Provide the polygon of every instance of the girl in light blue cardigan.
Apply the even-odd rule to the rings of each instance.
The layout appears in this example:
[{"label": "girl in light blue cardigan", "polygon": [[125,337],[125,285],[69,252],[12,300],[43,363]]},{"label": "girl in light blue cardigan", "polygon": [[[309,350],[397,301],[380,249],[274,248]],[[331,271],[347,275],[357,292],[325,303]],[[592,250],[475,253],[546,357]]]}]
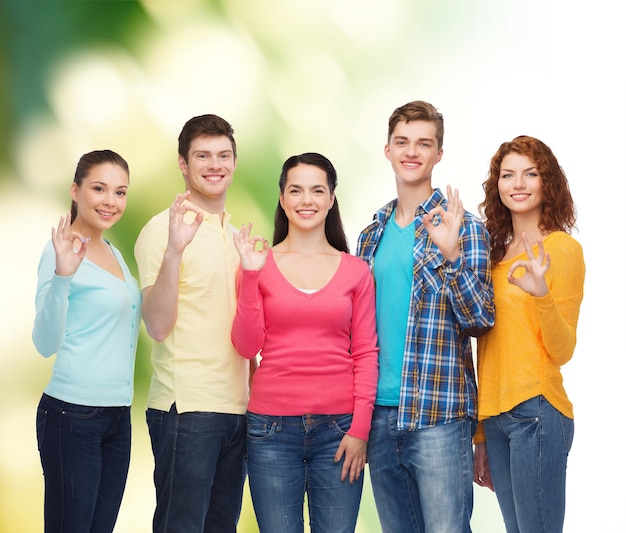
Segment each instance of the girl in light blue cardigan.
[{"label": "girl in light blue cardigan", "polygon": [[37,412],[37,437],[45,484],[44,515],[46,533],[71,533],[112,532],[118,515],[129,467],[131,432],[130,417],[136,348],[141,316],[141,295],[137,284],[118,250],[103,238],[103,232],[113,226],[124,213],[129,182],[128,164],[121,156],[109,150],[100,150],[84,154],[79,161],[71,188],[72,206],[71,213],[61,218],[44,249],[39,265],[36,298],[36,316],[32,336],[36,348],[45,358],[56,354],[51,378],[40,401]]}]

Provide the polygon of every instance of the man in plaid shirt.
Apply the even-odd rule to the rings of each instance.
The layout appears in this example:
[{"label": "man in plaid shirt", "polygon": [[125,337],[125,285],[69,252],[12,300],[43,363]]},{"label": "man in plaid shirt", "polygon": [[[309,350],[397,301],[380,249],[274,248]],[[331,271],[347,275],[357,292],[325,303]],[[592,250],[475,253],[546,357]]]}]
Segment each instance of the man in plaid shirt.
[{"label": "man in plaid shirt", "polygon": [[464,210],[457,191],[447,186],[447,201],[440,190],[432,188],[432,171],[443,155],[443,117],[432,104],[416,100],[396,109],[390,117],[385,154],[394,171],[398,197],[375,213],[373,221],[359,236],[357,254],[369,263],[376,281],[377,330],[379,342],[379,383],[368,448],[368,457],[374,495],[383,531],[391,533],[422,532],[433,533],[470,532],[470,521],[473,505],[473,463],[472,438],[476,423],[476,384],[470,337],[482,335],[494,325],[493,287],[491,283],[488,233],[481,221]]}]

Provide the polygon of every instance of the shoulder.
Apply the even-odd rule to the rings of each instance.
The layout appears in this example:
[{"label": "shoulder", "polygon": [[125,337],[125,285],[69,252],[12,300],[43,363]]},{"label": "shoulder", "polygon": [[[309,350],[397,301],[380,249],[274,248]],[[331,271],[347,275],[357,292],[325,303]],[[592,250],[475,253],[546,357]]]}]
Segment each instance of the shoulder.
[{"label": "shoulder", "polygon": [[544,249],[553,256],[560,255],[573,259],[574,257],[578,256],[582,259],[583,252],[581,244],[576,239],[566,232],[560,231],[555,231],[543,239]]},{"label": "shoulder", "polygon": [[165,209],[151,218],[142,228],[138,236],[137,241],[138,242],[148,238],[153,238],[158,235],[167,234],[169,226],[169,209]]},{"label": "shoulder", "polygon": [[370,267],[367,262],[357,256],[342,252],[342,258],[341,267],[343,270],[344,274],[355,281],[360,282],[365,278],[371,277]]}]

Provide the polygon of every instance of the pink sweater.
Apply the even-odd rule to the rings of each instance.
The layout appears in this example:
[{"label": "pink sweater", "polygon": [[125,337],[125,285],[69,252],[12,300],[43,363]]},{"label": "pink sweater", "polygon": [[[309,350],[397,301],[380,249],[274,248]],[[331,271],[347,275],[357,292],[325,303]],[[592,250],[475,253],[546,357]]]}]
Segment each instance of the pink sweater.
[{"label": "pink sweater", "polygon": [[289,283],[280,272],[270,251],[265,267],[260,271],[242,271],[239,290],[237,310],[232,329],[232,342],[242,356],[251,359],[260,352],[261,360],[253,380],[248,409],[253,413],[275,416],[296,416],[308,414],[354,414],[349,434],[364,440],[368,439],[378,377],[377,346],[375,319],[375,296],[373,280],[367,264],[358,258],[344,253],[337,271],[327,285],[313,294],[304,293]]}]

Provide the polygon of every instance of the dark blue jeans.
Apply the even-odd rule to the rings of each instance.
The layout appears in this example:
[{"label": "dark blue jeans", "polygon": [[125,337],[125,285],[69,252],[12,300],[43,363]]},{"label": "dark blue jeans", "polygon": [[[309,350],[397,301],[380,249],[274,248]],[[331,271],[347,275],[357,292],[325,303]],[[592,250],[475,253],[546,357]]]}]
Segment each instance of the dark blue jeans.
[{"label": "dark blue jeans", "polygon": [[146,415],[155,462],[154,479],[157,501],[153,521],[153,533],[235,533],[240,512],[246,471],[245,462],[245,416],[208,412],[189,412],[178,414],[174,403],[168,412],[148,408]]},{"label": "dark blue jeans", "polygon": [[44,515],[46,533],[111,533],[116,522],[126,482],[130,458],[131,434],[130,407],[94,407],[71,404],[43,394],[38,407],[36,420],[38,445],[45,482]]}]

